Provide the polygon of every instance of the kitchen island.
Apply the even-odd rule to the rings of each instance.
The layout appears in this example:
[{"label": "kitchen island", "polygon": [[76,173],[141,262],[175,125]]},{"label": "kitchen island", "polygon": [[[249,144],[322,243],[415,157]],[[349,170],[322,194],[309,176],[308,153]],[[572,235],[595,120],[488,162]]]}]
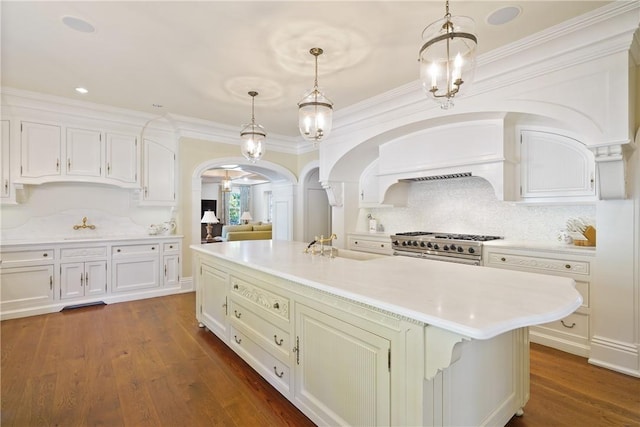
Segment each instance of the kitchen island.
[{"label": "kitchen island", "polygon": [[191,246],[195,253],[194,276],[197,295],[196,315],[199,321],[226,343],[287,398],[319,425],[503,425],[526,404],[529,395],[528,334],[526,327],[562,318],[580,306],[581,298],[572,279],[402,257],[362,256],[338,248],[336,258],[305,253],[306,243],[275,240],[234,242]]}]

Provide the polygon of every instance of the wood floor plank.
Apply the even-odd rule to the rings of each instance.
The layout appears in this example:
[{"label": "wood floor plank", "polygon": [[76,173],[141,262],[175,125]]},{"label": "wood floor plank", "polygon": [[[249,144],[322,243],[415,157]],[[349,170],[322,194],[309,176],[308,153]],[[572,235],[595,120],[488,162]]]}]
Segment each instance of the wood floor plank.
[{"label": "wood floor plank", "polygon": [[[3,427],[48,426],[168,426],[288,426],[305,427],[314,424],[254,371],[237,355],[209,331],[199,327],[195,315],[195,295],[190,293],[4,321],[1,325],[0,423]],[[514,417],[507,425],[511,427],[586,426],[640,426],[640,379],[590,365],[585,359],[532,343],[531,350],[531,398],[522,417]]]}]

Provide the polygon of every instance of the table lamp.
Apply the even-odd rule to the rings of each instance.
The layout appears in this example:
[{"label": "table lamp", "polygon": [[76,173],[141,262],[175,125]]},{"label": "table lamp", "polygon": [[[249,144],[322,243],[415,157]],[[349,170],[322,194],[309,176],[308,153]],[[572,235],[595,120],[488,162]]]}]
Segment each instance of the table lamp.
[{"label": "table lamp", "polygon": [[206,240],[208,242],[212,242],[213,238],[212,234],[213,225],[219,222],[216,216],[214,211],[209,210],[204,212],[204,214],[201,220],[201,223],[206,223],[206,229],[207,233]]},{"label": "table lamp", "polygon": [[246,212],[243,212],[240,218],[244,223],[245,224],[249,224],[247,223],[253,219],[248,211],[244,211]]}]

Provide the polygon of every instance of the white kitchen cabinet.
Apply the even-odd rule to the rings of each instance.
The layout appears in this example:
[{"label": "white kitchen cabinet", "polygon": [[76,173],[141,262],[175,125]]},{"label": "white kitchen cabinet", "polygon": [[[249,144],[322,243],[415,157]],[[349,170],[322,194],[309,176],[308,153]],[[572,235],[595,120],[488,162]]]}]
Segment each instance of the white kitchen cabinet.
[{"label": "white kitchen cabinet", "polygon": [[392,255],[393,251],[389,233],[349,233],[347,237],[348,241],[348,249],[364,252],[366,252],[387,255]]},{"label": "white kitchen cabinet", "polygon": [[143,141],[143,167],[144,171],[142,200],[144,204],[165,205],[173,205],[175,202],[175,165],[176,159],[174,150],[156,140],[145,138]]},{"label": "white kitchen cabinet", "polygon": [[144,290],[148,289],[159,288],[161,284],[160,279],[160,255],[159,244],[155,243],[148,244],[122,245],[113,246],[112,251],[112,276],[111,280],[112,292],[125,292],[135,290]]},{"label": "white kitchen cabinet", "polygon": [[596,192],[595,177],[595,160],[592,152],[577,140],[558,134],[534,130],[521,130],[521,199],[554,198],[590,198],[595,199]]},{"label": "white kitchen cabinet", "polygon": [[1,128],[0,151],[0,178],[1,180],[0,199],[4,201],[10,198],[11,194],[10,185],[10,181],[11,177],[10,172],[10,156],[11,152],[10,127],[10,120],[0,120]]},{"label": "white kitchen cabinet", "polygon": [[104,151],[102,137],[102,132],[95,130],[85,129],[67,128],[65,145],[66,149],[66,175],[70,176],[89,177],[99,177],[103,176],[103,165]]},{"label": "white kitchen cabinet", "polygon": [[26,309],[35,305],[46,305],[52,303],[54,299],[54,264],[44,264],[40,265],[2,268],[0,271],[0,291],[1,298],[0,311],[4,312],[14,310],[18,311]]},{"label": "white kitchen cabinet", "polygon": [[28,178],[38,178],[56,176],[61,176],[62,143],[61,132],[61,127],[56,125],[47,124],[24,121],[21,124],[21,169],[20,176]]},{"label": "white kitchen cabinet", "polygon": [[215,267],[207,261],[200,259],[200,268],[197,292],[199,301],[196,316],[202,326],[206,326],[212,332],[225,342],[228,342],[228,325],[227,314],[228,282],[229,280],[228,273]]},{"label": "white kitchen cabinet", "polygon": [[106,179],[124,184],[136,184],[138,180],[138,162],[140,157],[138,151],[138,136],[106,132]]},{"label": "white kitchen cabinet", "polygon": [[483,257],[485,266],[561,276],[572,278],[576,283],[576,289],[581,294],[583,301],[582,305],[575,312],[564,318],[554,322],[530,327],[530,341],[588,358],[590,350],[590,318],[591,312],[590,289],[593,285],[592,280],[593,274],[592,270],[593,266],[592,257],[594,253],[589,249],[584,249],[585,255],[576,254],[577,250],[566,253],[554,250],[511,248],[501,245],[497,247],[485,244]]},{"label": "white kitchen cabinet", "polygon": [[331,316],[299,303],[296,307],[296,363],[294,400],[297,405],[316,415],[329,425],[357,425],[370,426],[391,424],[390,365],[391,344],[389,340],[363,329],[357,327],[347,321]]},{"label": "white kitchen cabinet", "polygon": [[107,291],[107,261],[89,261],[87,262],[67,263],[61,264],[60,273],[61,282],[60,295],[60,299],[69,299],[88,296],[96,296],[105,294]]},{"label": "white kitchen cabinet", "polygon": [[163,287],[180,287],[180,262],[181,244],[177,241],[172,242],[163,243]]}]

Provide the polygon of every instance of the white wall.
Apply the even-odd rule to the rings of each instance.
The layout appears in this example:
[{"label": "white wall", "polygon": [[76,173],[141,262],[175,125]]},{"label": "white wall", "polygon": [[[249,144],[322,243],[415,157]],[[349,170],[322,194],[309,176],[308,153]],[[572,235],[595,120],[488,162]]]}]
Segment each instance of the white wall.
[{"label": "white wall", "polygon": [[251,186],[251,214],[254,221],[260,221],[265,222],[269,219],[268,216],[267,193],[272,191],[272,187],[271,183],[265,183]]},{"label": "white wall", "polygon": [[219,184],[215,183],[203,183],[202,186],[202,194],[201,198],[207,200],[218,200],[219,188]]}]

